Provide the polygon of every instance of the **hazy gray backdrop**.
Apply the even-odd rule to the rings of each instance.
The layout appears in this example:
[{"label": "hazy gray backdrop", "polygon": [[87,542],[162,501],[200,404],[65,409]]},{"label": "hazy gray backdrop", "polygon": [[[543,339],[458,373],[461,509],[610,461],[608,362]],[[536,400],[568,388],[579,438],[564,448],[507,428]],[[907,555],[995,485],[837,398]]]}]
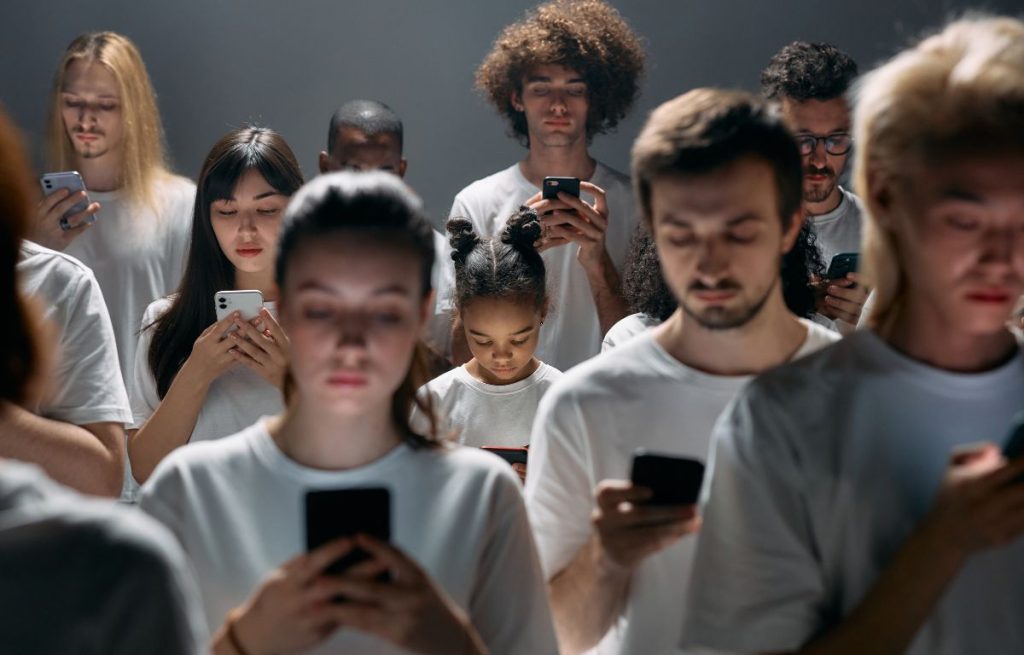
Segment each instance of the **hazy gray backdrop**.
[{"label": "hazy gray backdrop", "polygon": [[[335,0],[127,0],[113,1],[49,0],[45,2],[5,2],[4,26],[0,30],[0,98],[27,134],[39,163],[46,99],[54,66],[67,43],[79,32],[104,29],[125,33],[139,45],[157,90],[174,167],[194,179],[207,150],[221,133],[247,122],[259,122],[281,131],[293,148],[308,178],[317,172],[316,156],[325,146],[327,122],[334,108],[345,100],[362,97],[383,100],[405,119],[409,182],[418,190],[436,221],[448,212],[453,195],[469,182],[504,167],[523,155],[520,147],[505,136],[505,126],[473,88],[473,71],[504,24],[521,17],[533,3],[519,0],[377,0],[358,2]],[[649,69],[637,107],[616,133],[595,139],[593,153],[614,167],[627,171],[629,147],[646,114],[659,103],[692,87],[710,85],[756,89],[759,70],[779,47],[795,39],[830,41],[853,55],[865,70],[896,51],[914,36],[941,23],[945,17],[980,4],[949,0],[667,0],[616,0],[612,2],[648,43]],[[1021,11],[1022,0],[989,0],[980,7],[1002,13]]]}]

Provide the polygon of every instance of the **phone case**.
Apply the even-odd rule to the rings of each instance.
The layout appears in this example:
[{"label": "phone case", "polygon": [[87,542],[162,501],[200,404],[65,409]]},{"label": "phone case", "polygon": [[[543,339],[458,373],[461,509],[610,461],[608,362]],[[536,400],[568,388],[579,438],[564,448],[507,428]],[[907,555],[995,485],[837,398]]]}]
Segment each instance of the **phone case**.
[{"label": "phone case", "polygon": [[[307,550],[311,551],[338,538],[349,537],[362,533],[372,536],[382,541],[389,541],[391,530],[391,504],[390,491],[383,487],[366,487],[308,491],[305,500]],[[340,574],[350,567],[368,558],[368,554],[361,550],[355,550],[332,564],[324,571],[329,574]]]},{"label": "phone case", "polygon": [[[84,181],[78,171],[65,171],[45,174],[39,179],[44,195],[48,195],[61,188],[69,189],[70,193],[81,191],[86,191]],[[88,208],[90,201],[88,197],[77,203],[65,212],[61,219],[66,220]],[[94,214],[85,220],[82,224],[88,224],[96,221],[96,215]]]},{"label": "phone case", "polygon": [[527,465],[528,455],[528,448],[495,447],[483,446],[482,450],[490,452],[502,458],[510,464],[518,464]]},{"label": "phone case", "polygon": [[662,505],[689,505],[697,502],[703,481],[705,464],[697,460],[673,455],[660,454],[639,450],[634,455],[632,467],[631,480],[635,485],[650,488],[653,496],[643,504]]},{"label": "phone case", "polygon": [[569,177],[560,177],[548,176],[543,179],[542,197],[546,199],[557,199],[558,192],[562,192],[579,197],[580,195],[580,179]]},{"label": "phone case", "polygon": [[[251,320],[257,317],[264,304],[262,293],[258,290],[240,290],[236,291],[218,291],[214,297],[216,316],[218,321],[222,320],[235,311],[240,311],[243,320]],[[225,334],[229,334],[238,328],[233,324]]]},{"label": "phone case", "polygon": [[836,279],[845,278],[848,273],[857,272],[859,260],[859,253],[839,253],[833,257],[828,268],[826,275],[829,279]]}]

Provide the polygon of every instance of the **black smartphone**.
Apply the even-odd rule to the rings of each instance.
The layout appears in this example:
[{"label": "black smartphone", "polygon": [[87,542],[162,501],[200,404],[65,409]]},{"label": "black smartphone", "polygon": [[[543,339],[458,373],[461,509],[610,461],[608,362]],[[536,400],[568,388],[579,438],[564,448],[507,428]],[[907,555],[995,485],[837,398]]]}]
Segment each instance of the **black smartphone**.
[{"label": "black smartphone", "polygon": [[549,176],[544,178],[542,186],[542,198],[554,200],[558,198],[558,193],[563,192],[578,198],[580,195],[580,179],[572,177],[565,177]]},{"label": "black smartphone", "polygon": [[528,448],[500,447],[495,447],[485,446],[481,449],[495,454],[502,458],[510,464],[518,464],[527,465],[528,455]]},{"label": "black smartphone", "polygon": [[[1024,456],[1024,410],[1016,415],[1011,424],[1008,436],[1004,444],[1002,452],[1004,456],[1007,460],[1013,460]],[[1019,483],[1024,482],[1024,475],[1015,478],[1014,482]]]},{"label": "black smartphone", "polygon": [[[311,551],[327,543],[343,537],[351,537],[357,534],[364,534],[389,542],[391,529],[391,506],[389,489],[379,487],[369,487],[308,491],[305,497],[306,531],[307,550]],[[335,576],[369,558],[369,554],[360,549],[355,549],[332,564],[324,572]]]},{"label": "black smartphone", "polygon": [[845,278],[848,273],[854,273],[858,271],[859,253],[851,252],[853,253],[840,253],[835,255],[832,259],[826,273],[827,278],[831,280]]},{"label": "black smartphone", "polygon": [[634,452],[632,465],[631,480],[634,485],[646,487],[652,490],[652,497],[643,503],[650,505],[689,505],[697,502],[703,481],[705,467],[703,463],[695,459],[652,452],[641,449]]}]

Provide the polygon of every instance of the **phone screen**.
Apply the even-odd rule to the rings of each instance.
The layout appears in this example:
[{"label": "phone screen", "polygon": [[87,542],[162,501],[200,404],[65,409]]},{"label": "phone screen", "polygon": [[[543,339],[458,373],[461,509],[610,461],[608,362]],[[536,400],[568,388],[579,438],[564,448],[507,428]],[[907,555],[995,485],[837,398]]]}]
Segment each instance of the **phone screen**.
[{"label": "phone screen", "polygon": [[[340,538],[364,534],[372,536],[382,541],[389,541],[391,532],[391,506],[389,489],[381,487],[368,487],[310,491],[305,499],[307,549],[311,551],[325,544]],[[338,560],[326,569],[326,574],[339,575],[352,566],[369,558],[367,552],[357,549]]]},{"label": "phone screen", "polygon": [[689,505],[697,502],[703,481],[705,464],[695,459],[671,455],[650,453],[639,449],[634,455],[631,476],[631,480],[635,485],[650,488],[653,496],[643,504],[658,505]]}]

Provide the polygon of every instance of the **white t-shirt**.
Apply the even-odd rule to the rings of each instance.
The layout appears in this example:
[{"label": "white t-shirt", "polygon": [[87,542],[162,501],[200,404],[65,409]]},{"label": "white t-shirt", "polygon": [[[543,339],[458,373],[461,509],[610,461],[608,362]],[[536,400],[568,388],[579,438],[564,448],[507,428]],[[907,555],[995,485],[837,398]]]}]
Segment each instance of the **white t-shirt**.
[{"label": "white t-shirt", "polygon": [[128,201],[122,192],[89,192],[90,199],[102,205],[94,224],[63,251],[78,259],[93,270],[103,292],[113,326],[123,379],[129,380],[133,372],[139,325],[144,311],[151,302],[175,292],[180,282],[189,243],[196,186],[189,180],[176,176],[170,176],[158,182],[157,199],[160,207],[155,211],[148,207],[139,208]]},{"label": "white t-shirt", "polygon": [[644,313],[636,313],[625,317],[612,326],[604,337],[601,348],[602,353],[610,350],[655,327],[663,322]]},{"label": "white t-shirt", "polygon": [[[536,356],[560,370],[565,370],[599,353],[603,336],[586,273],[577,260],[578,247],[573,243],[545,251],[542,255],[545,262],[551,309],[542,332]],[[540,191],[523,176],[518,162],[504,170],[472,183],[456,196],[450,216],[470,219],[479,235],[498,236],[508,220],[526,200]],[[591,182],[605,190],[609,212],[609,224],[606,234],[606,247],[619,272],[623,270],[630,238],[637,224],[632,189],[628,177],[598,162]],[[450,257],[451,248],[449,244],[442,259],[444,263],[439,282],[437,313],[447,313],[452,309],[454,290],[454,265]],[[584,193],[584,200],[593,201]]]},{"label": "white t-shirt", "polygon": [[121,376],[113,330],[101,290],[91,270],[73,257],[49,249],[29,241],[22,241],[17,268],[22,293],[37,299],[46,319],[59,330],[58,350],[51,385],[52,393],[33,411],[43,417],[77,425],[107,422],[126,424],[131,423],[131,414],[124,383]]},{"label": "white t-shirt", "polygon": [[[715,430],[714,473],[694,567],[685,636],[687,643],[740,652],[794,651],[822,631],[835,627],[861,601],[933,503],[953,448],[986,439],[1002,444],[1014,415],[1024,407],[1024,353],[992,371],[978,374],[947,373],[899,354],[869,330],[861,330],[816,355],[769,372],[748,386],[722,417]],[[911,655],[1024,653],[1024,538],[1012,544],[973,555],[952,582],[907,652]]]},{"label": "white t-shirt", "polygon": [[0,460],[0,609],[0,642],[5,653],[81,653],[178,655],[207,653],[206,628],[199,604],[198,592],[181,548],[164,526],[137,511],[98,499],[82,497],[52,481],[34,466]]},{"label": "white t-shirt", "polygon": [[[545,575],[549,580],[564,569],[591,536],[595,487],[604,479],[629,479],[633,452],[638,448],[706,460],[714,421],[751,376],[712,376],[682,364],[657,343],[654,332],[650,331],[567,372],[543,399],[535,421],[530,450],[530,471],[526,484],[527,505]],[[696,539],[684,538],[672,546],[644,560],[633,573],[623,611],[596,649],[599,654],[675,653],[681,630],[681,613],[686,613],[685,592]],[[839,336],[808,321],[800,321],[808,328],[807,337],[795,357],[802,356],[834,341]]]},{"label": "white t-shirt", "polygon": [[[344,471],[329,471],[304,467],[282,453],[261,421],[238,434],[215,442],[197,443],[178,450],[162,461],[143,489],[141,507],[167,525],[177,535],[197,572],[209,625],[219,626],[227,611],[245,601],[270,572],[305,550],[304,495],[309,490],[382,486],[391,490],[391,542],[416,561],[469,617],[492,653],[534,655],[558,652],[544,586],[517,479],[511,468],[497,458],[472,448],[454,447],[436,450],[415,450],[403,444],[366,466]],[[405,652],[369,635],[342,629],[313,653],[382,654]]]},{"label": "white t-shirt", "polygon": [[[470,446],[523,447],[529,443],[531,427],[539,402],[549,387],[562,376],[562,372],[542,362],[529,377],[509,385],[494,385],[481,382],[470,374],[464,364],[428,382],[418,392],[423,398],[428,393],[432,401],[439,435],[447,435],[457,430],[459,443]],[[426,418],[415,409],[413,419],[418,424]]]},{"label": "white t-shirt", "polygon": [[826,268],[836,254],[861,251],[862,209],[859,197],[839,186],[841,197],[839,205],[833,210],[825,214],[812,216],[810,218]]}]

